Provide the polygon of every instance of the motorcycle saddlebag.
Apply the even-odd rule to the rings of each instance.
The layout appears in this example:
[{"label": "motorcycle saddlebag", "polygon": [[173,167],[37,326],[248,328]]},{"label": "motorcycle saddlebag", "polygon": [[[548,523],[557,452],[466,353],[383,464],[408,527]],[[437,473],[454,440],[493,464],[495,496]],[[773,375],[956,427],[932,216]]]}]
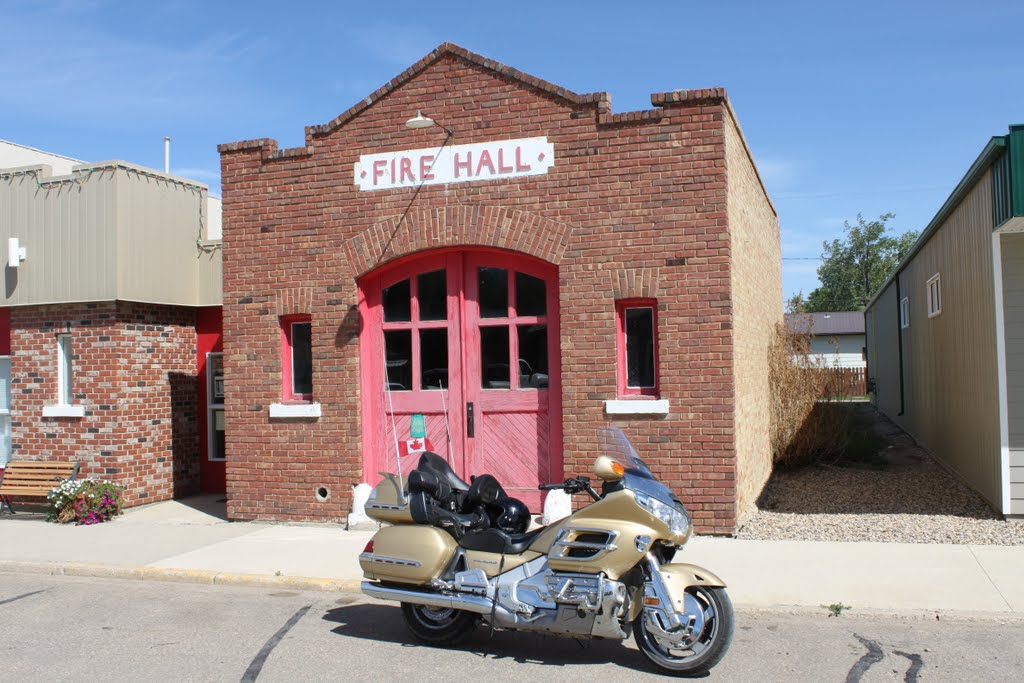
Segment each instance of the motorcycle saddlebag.
[{"label": "motorcycle saddlebag", "polygon": [[382,528],[373,538],[372,551],[360,554],[360,565],[367,579],[420,585],[429,584],[432,578],[439,576],[455,555],[457,544],[450,534],[437,528],[424,525],[399,525]]}]

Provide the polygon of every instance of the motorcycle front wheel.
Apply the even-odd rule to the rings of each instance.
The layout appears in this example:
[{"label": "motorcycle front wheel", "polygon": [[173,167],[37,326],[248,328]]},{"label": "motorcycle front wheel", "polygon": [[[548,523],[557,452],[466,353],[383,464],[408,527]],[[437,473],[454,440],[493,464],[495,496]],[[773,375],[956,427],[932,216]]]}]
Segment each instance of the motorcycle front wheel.
[{"label": "motorcycle front wheel", "polygon": [[440,645],[452,645],[462,640],[477,626],[478,618],[476,614],[450,608],[430,607],[412,603],[402,602],[401,607],[403,618],[408,629],[414,637],[427,644]]},{"label": "motorcycle front wheel", "polygon": [[663,672],[679,675],[697,675],[708,671],[722,659],[731,642],[734,625],[734,616],[732,604],[724,588],[693,586],[687,591],[695,598],[703,613],[703,629],[685,642],[673,642],[666,638],[657,636],[648,629],[646,615],[642,612],[633,623],[634,637],[639,648],[650,661]]}]

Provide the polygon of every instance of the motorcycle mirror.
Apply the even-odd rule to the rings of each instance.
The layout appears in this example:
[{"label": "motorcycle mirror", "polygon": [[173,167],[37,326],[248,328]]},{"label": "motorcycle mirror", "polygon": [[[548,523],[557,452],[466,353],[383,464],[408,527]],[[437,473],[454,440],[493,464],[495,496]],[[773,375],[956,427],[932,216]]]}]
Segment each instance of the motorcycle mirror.
[{"label": "motorcycle mirror", "polygon": [[619,462],[606,455],[601,455],[595,460],[594,471],[595,475],[602,480],[608,482],[613,482],[621,480],[624,476],[625,470],[624,466]]}]

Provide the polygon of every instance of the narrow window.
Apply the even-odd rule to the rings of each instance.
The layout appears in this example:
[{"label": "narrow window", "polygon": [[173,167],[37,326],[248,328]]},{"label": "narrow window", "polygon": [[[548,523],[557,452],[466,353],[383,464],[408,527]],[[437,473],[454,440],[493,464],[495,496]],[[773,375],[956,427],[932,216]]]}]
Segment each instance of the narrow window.
[{"label": "narrow window", "polygon": [[70,334],[57,334],[58,356],[58,401],[59,405],[72,405],[73,401],[72,385],[73,383],[72,342]]},{"label": "narrow window", "polygon": [[10,404],[11,397],[10,384],[10,357],[0,356],[0,469],[2,469],[10,459],[11,453],[11,427]]},{"label": "narrow window", "polygon": [[652,300],[626,300],[617,303],[618,342],[618,390],[620,395],[641,395],[658,396],[657,319],[656,303]]},{"label": "narrow window", "polygon": [[313,397],[311,319],[307,314],[299,316],[287,316],[282,318],[282,351],[283,401],[311,401]]},{"label": "narrow window", "polygon": [[910,327],[909,304],[909,297],[904,297],[900,302],[899,314],[900,316],[900,324],[901,330]]},{"label": "narrow window", "polygon": [[212,352],[207,354],[206,368],[207,372],[208,448],[208,460],[224,461],[226,449],[224,405],[224,377],[222,352]]},{"label": "narrow window", "polygon": [[928,308],[928,318],[935,317],[941,313],[941,289],[940,274],[936,272],[927,282]]}]

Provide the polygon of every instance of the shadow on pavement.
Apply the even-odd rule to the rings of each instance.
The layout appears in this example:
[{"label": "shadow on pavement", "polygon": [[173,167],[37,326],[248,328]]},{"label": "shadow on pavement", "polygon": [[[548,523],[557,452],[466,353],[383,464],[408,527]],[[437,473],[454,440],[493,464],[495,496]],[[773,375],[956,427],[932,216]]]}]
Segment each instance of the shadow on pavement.
[{"label": "shadow on pavement", "polygon": [[[510,659],[520,663],[564,667],[607,663],[652,674],[642,654],[633,647],[629,639],[630,646],[610,640],[598,640],[580,641],[548,634],[496,631],[491,635],[487,627],[481,626],[458,646],[441,648],[497,660]],[[432,647],[417,642],[406,629],[398,607],[364,603],[342,606],[328,610],[323,617],[325,621],[338,624],[331,632],[344,636],[397,644],[407,647]]]}]

